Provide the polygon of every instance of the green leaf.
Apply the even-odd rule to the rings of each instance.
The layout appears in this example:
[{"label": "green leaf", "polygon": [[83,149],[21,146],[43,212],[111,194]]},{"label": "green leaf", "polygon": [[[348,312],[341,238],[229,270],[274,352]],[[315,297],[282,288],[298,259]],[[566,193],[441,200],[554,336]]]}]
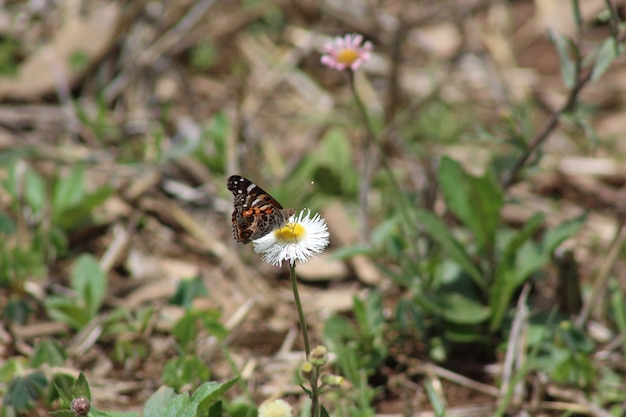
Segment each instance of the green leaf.
[{"label": "green leaf", "polygon": [[53,211],[56,213],[61,213],[72,207],[76,206],[81,201],[85,194],[84,173],[84,166],[78,165],[73,168],[67,177],[59,179],[55,188],[52,201],[53,205]]},{"label": "green leaf", "polygon": [[58,342],[51,340],[45,339],[36,345],[30,360],[31,365],[33,368],[37,368],[45,364],[51,367],[64,365],[66,358],[65,352]]},{"label": "green leaf", "polygon": [[576,84],[577,72],[576,65],[571,56],[572,52],[577,50],[576,45],[569,39],[554,31],[550,31],[549,36],[556,48],[559,57],[562,77],[566,87],[570,89]]},{"label": "green leaf", "polygon": [[195,342],[198,331],[196,323],[197,319],[196,314],[192,311],[188,310],[175,324],[172,330],[172,334],[183,349],[187,350]]},{"label": "green leaf", "polygon": [[45,299],[44,303],[48,316],[55,321],[66,324],[72,328],[77,330],[80,329],[89,322],[89,318],[82,303],[77,303],[76,300],[60,297],[50,296]]},{"label": "green leaf", "polygon": [[347,318],[339,316],[332,316],[325,321],[323,331],[325,344],[328,344],[331,351],[335,351],[337,346],[343,343],[344,340],[353,340],[358,338],[358,332],[355,326]]},{"label": "green leaf", "polygon": [[41,177],[32,169],[27,169],[24,176],[24,196],[30,207],[36,212],[42,210],[45,206],[48,196],[46,190],[46,185]]},{"label": "green leaf", "polygon": [[614,38],[608,38],[603,42],[598,51],[596,57],[592,70],[591,79],[592,82],[599,80],[610,67],[614,61],[623,51],[623,45],[617,45]]},{"label": "green leaf", "polygon": [[[224,414],[223,406],[222,401],[217,401],[217,402],[210,406],[210,407],[207,414],[208,417],[222,417]],[[230,414],[229,412],[229,416],[232,416],[231,412]]]},{"label": "green leaf", "polygon": [[[136,412],[109,411],[105,412],[92,407],[89,416],[92,417],[140,417],[140,414]],[[155,414],[155,416],[160,416],[159,414]]]},{"label": "green leaf", "polygon": [[86,308],[90,319],[94,317],[98,312],[106,295],[107,285],[107,280],[106,276],[102,271],[96,259],[91,254],[83,254],[74,263],[70,279],[72,287],[79,295]]},{"label": "green leaf", "polygon": [[[491,331],[496,331],[500,326],[510,303],[512,297],[515,291],[525,280],[528,276],[537,269],[537,265],[542,265],[546,262],[538,256],[531,255],[524,257],[519,254],[529,254],[535,248],[528,241],[539,228],[542,225],[544,217],[543,213],[536,213],[527,220],[523,227],[512,236],[506,244],[502,255],[495,273],[494,281],[489,291],[489,301],[492,312]],[[520,265],[520,258],[528,261]],[[524,273],[519,273],[518,268],[523,269]]]},{"label": "green leaf", "polygon": [[458,264],[465,272],[469,274],[477,285],[485,291],[487,286],[482,274],[475,264],[474,264],[462,245],[454,238],[447,228],[435,215],[430,212],[419,210],[415,213],[418,221],[431,238],[441,245],[444,252]]},{"label": "green leaf", "polygon": [[576,234],[582,227],[586,221],[587,217],[587,213],[584,213],[576,217],[565,221],[555,228],[551,230],[547,231],[542,241],[542,249],[544,253],[550,256],[552,253],[562,242]]},{"label": "green leaf", "polygon": [[202,361],[197,356],[186,356],[182,357],[179,357],[169,360],[165,365],[162,372],[162,377],[163,383],[173,387],[177,390],[188,384],[194,386],[206,380],[210,377],[210,371]]},{"label": "green leaf", "polygon": [[348,259],[357,255],[365,255],[371,253],[372,249],[369,245],[363,244],[359,244],[361,245],[357,245],[342,247],[332,251],[331,259],[336,260],[344,260]]},{"label": "green leaf", "polygon": [[[64,410],[62,410],[54,411],[50,412],[50,414],[56,417],[76,417],[76,414],[72,411],[68,409]],[[90,416],[93,416],[93,414],[90,414]]]},{"label": "green leaf", "polygon": [[11,297],[8,302],[4,309],[3,315],[8,318],[12,321],[16,323],[22,324],[26,323],[28,316],[32,311],[30,304],[24,298],[19,298]]},{"label": "green leaf", "polygon": [[212,335],[216,337],[220,340],[224,340],[229,334],[228,330],[225,327],[220,321],[221,317],[221,313],[215,309],[210,311],[204,311],[200,314],[199,318],[204,328]]},{"label": "green leaf", "polygon": [[393,236],[398,234],[398,227],[399,221],[397,217],[396,217],[382,221],[371,233],[370,238],[372,245],[376,247],[384,245],[387,242],[392,239]]},{"label": "green leaf", "polygon": [[239,380],[239,375],[227,381],[222,383],[211,381],[203,383],[191,396],[191,404],[197,405],[197,409],[201,412],[208,409],[212,405],[218,402],[222,397],[224,393],[228,390]]},{"label": "green leaf", "polygon": [[90,388],[87,380],[84,374],[81,371],[78,378],[75,383],[74,390],[74,397],[85,397],[91,400]]},{"label": "green leaf", "polygon": [[186,393],[176,395],[170,387],[163,386],[154,394],[149,398],[144,407],[143,417],[195,417],[199,415],[206,415],[207,410],[221,399],[224,393],[236,383],[239,378],[238,376],[223,383],[214,382],[214,381],[204,383],[195,391],[191,397]]},{"label": "green leaf", "polygon": [[180,280],[177,286],[175,294],[168,300],[168,303],[180,306],[188,310],[192,307],[192,303],[195,298],[208,296],[208,292],[202,280],[199,276],[189,279],[184,279]]},{"label": "green leaf", "polygon": [[83,194],[81,199],[70,206],[65,207],[62,211],[54,211],[53,216],[53,221],[60,227],[65,230],[70,230],[75,228],[85,222],[89,217],[94,209],[102,204],[115,190],[111,187],[106,186],[98,189],[92,193]]},{"label": "green leaf", "polygon": [[426,392],[432,408],[436,417],[443,417],[446,415],[445,411],[445,407],[443,402],[434,388],[430,379],[426,379],[424,383],[424,387],[426,388]]},{"label": "green leaf", "polygon": [[495,243],[495,232],[500,223],[500,212],[503,202],[503,195],[496,182],[487,174],[482,177],[472,176],[464,172],[460,164],[448,157],[443,157],[439,167],[438,176],[447,206],[474,234],[481,247],[491,251]]},{"label": "green leaf", "polygon": [[429,294],[419,298],[423,301],[428,302],[431,308],[446,320],[452,323],[465,325],[482,323],[490,317],[490,309],[482,303],[474,299],[468,297],[463,294],[451,292],[451,293]]},{"label": "green leaf", "polygon": [[6,214],[0,211],[0,233],[5,233],[3,234],[11,235],[15,233],[16,229],[16,225],[14,221]]},{"label": "green leaf", "polygon": [[321,140],[320,146],[320,150],[318,154],[318,161],[323,162],[327,165],[336,168],[338,173],[344,168],[353,168],[352,147],[344,129],[335,128],[328,131]]},{"label": "green leaf", "polygon": [[43,390],[48,384],[46,377],[42,372],[35,372],[22,377],[16,377],[11,380],[6,390],[6,396],[4,399],[4,405],[11,406],[20,411],[26,410],[32,408],[40,397]]},{"label": "green leaf", "polygon": [[168,405],[177,396],[174,390],[170,387],[165,386],[161,386],[154,394],[152,394],[145,404],[143,410],[143,417],[165,417],[164,411]]}]

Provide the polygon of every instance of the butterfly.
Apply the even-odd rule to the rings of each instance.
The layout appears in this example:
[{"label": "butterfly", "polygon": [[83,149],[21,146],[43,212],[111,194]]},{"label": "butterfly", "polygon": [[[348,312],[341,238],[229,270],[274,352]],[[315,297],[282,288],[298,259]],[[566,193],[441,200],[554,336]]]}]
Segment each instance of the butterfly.
[{"label": "butterfly", "polygon": [[238,242],[245,244],[263,237],[276,229],[285,225],[290,216],[296,211],[292,208],[284,209],[279,202],[260,187],[244,177],[237,175],[231,175],[227,181],[227,186],[234,196],[234,210],[232,214],[232,228],[233,238]]}]

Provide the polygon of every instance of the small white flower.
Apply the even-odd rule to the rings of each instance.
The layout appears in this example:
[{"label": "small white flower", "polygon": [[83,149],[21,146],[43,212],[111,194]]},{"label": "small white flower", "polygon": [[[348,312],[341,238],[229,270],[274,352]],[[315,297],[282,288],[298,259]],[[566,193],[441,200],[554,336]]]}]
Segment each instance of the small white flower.
[{"label": "small white flower", "polygon": [[277,399],[275,400],[269,400],[262,403],[258,410],[258,417],[292,417],[292,409],[290,405],[285,401],[281,399]]},{"label": "small white flower", "polygon": [[306,262],[308,258],[320,253],[325,249],[329,242],[329,233],[325,221],[317,214],[311,218],[309,209],[300,212],[290,217],[286,225],[259,239],[252,242],[255,252],[261,254],[264,261],[272,265],[281,266],[283,261],[288,261],[292,266],[297,261]]}]

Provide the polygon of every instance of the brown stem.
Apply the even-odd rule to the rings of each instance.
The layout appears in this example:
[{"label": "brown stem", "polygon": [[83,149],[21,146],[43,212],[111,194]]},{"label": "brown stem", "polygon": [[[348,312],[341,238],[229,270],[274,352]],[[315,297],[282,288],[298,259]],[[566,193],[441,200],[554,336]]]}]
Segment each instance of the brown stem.
[{"label": "brown stem", "polygon": [[[544,143],[559,124],[561,115],[571,109],[576,104],[579,95],[583,88],[588,84],[591,79],[592,73],[592,68],[589,68],[579,77],[576,83],[569,93],[566,102],[558,109],[553,111],[543,127],[531,141],[525,151],[515,163],[507,175],[505,175],[501,183],[502,187],[506,189],[515,183],[520,170],[522,169],[532,154]],[[622,32],[616,39],[616,43],[622,43],[626,38],[626,32]]]}]

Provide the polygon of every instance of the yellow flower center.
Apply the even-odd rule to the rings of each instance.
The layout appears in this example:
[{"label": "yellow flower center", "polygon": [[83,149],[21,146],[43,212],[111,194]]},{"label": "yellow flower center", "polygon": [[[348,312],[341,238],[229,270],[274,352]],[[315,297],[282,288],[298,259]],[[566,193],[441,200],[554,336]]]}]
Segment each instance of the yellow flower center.
[{"label": "yellow flower center", "polygon": [[342,51],[337,54],[336,58],[338,62],[348,65],[351,64],[359,58],[359,53],[356,51],[352,49],[343,49]]},{"label": "yellow flower center", "polygon": [[298,223],[289,223],[281,228],[275,231],[275,236],[277,240],[287,243],[297,243],[301,240],[304,235],[305,231],[304,227]]}]

